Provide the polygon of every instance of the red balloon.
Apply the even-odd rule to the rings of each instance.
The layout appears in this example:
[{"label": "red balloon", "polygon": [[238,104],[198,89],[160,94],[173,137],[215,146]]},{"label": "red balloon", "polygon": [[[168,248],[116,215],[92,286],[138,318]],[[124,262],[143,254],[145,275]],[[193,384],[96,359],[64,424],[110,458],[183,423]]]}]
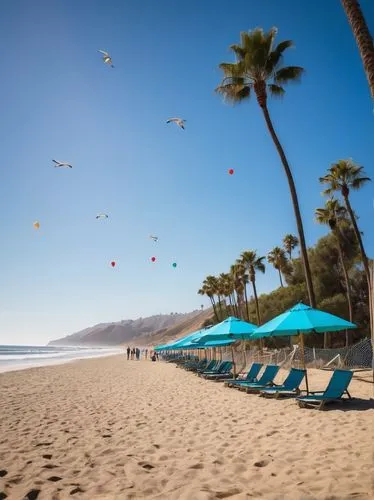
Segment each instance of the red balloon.
[{"label": "red balloon", "polygon": [[156,260],[156,257],[152,257],[151,260],[153,262],[157,261]]},{"label": "red balloon", "polygon": [[115,261],[112,261],[111,264],[112,267],[115,267],[116,263]]},{"label": "red balloon", "polygon": [[233,170],[232,168],[228,170],[228,173],[231,175],[235,174],[234,173],[234,168]]}]

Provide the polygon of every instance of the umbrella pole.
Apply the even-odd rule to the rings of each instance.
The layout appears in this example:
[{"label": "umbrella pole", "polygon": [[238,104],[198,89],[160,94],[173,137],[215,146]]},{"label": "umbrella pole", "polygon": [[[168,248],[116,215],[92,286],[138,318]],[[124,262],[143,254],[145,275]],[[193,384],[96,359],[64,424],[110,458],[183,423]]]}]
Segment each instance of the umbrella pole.
[{"label": "umbrella pole", "polygon": [[234,350],[232,346],[231,347],[232,358],[233,366],[233,370],[234,380],[236,377],[236,368],[234,354]]},{"label": "umbrella pole", "polygon": [[307,394],[309,394],[309,389],[308,378],[305,361],[304,344],[304,336],[301,332],[300,334],[300,344],[302,363],[303,368],[305,371],[305,379]]}]

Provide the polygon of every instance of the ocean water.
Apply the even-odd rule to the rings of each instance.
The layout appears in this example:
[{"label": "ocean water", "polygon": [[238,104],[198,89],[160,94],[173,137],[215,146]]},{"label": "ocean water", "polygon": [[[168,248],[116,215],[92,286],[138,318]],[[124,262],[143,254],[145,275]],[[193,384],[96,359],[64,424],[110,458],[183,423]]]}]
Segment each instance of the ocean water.
[{"label": "ocean water", "polygon": [[124,351],[118,348],[108,348],[78,347],[37,346],[7,345],[0,345],[0,372],[22,369],[32,367],[64,363],[78,359],[99,357],[123,353]]}]

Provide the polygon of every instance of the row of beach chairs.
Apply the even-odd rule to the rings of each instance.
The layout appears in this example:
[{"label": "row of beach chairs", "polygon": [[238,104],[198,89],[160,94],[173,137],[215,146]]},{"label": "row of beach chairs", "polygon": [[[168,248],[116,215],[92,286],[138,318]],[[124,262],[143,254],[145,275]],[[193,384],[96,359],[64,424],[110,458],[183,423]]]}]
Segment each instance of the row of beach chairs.
[{"label": "row of beach chairs", "polygon": [[279,371],[280,367],[276,365],[264,365],[261,363],[253,363],[247,373],[234,377],[232,373],[233,362],[229,361],[205,360],[187,360],[177,365],[195,373],[199,376],[209,380],[219,381],[223,381],[226,387],[235,388],[248,393],[256,393],[263,397],[272,397],[279,398],[283,396],[290,397],[295,397],[300,407],[313,407],[322,410],[326,404],[330,402],[343,400],[343,396],[347,395],[348,399],[352,399],[348,391],[348,387],[354,373],[348,370],[335,369],[325,390],[310,392],[303,396],[300,387],[305,377],[306,372],[303,369],[291,368],[284,380],[282,384],[275,384],[274,380]]}]

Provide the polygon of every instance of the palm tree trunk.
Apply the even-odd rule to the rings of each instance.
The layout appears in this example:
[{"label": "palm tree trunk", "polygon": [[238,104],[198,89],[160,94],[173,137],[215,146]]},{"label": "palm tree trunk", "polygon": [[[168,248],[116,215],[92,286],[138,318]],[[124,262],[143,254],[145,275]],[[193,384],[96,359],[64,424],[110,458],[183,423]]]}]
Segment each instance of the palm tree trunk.
[{"label": "palm tree trunk", "polygon": [[222,296],[218,295],[218,303],[220,314],[220,319],[221,321],[225,318],[223,318],[222,306],[221,301],[221,297]]},{"label": "palm tree trunk", "polygon": [[237,317],[240,315],[238,314],[237,299],[234,291],[233,294],[233,300],[235,316]]},{"label": "palm tree trunk", "polygon": [[374,99],[374,48],[373,41],[361,9],[358,0],[341,0],[344,9],[353,32],[361,57],[368,82],[372,98]]},{"label": "palm tree trunk", "polygon": [[282,277],[280,269],[278,269],[280,281],[281,287],[284,287],[282,279]]},{"label": "palm tree trunk", "polygon": [[[353,311],[351,295],[351,288],[347,269],[345,263],[343,252],[340,239],[339,229],[334,229],[334,233],[337,243],[337,247],[340,261],[345,281],[346,289],[346,293],[348,305],[349,315],[349,321],[353,323]],[[347,329],[345,334],[346,338],[346,348],[349,344],[349,335]]]},{"label": "palm tree trunk", "polygon": [[306,245],[303,226],[296,189],[292,173],[283,149],[280,143],[273,126],[266,103],[266,94],[265,97],[257,95],[258,101],[263,112],[266,123],[281,160],[283,166],[286,174],[290,190],[296,221],[302,258],[307,289],[309,298],[310,306],[314,308],[316,307],[316,303],[312,279]]},{"label": "palm tree trunk", "polygon": [[214,315],[217,321],[219,321],[219,317],[218,317],[215,303],[214,299],[211,295],[209,298],[210,298],[212,305],[214,313]]},{"label": "palm tree trunk", "polygon": [[245,282],[244,284],[244,291],[246,307],[247,319],[248,323],[249,321],[249,309],[247,293],[247,288]]},{"label": "palm tree trunk", "polygon": [[[363,244],[361,236],[357,223],[356,218],[351,207],[348,193],[343,192],[344,201],[349,214],[359,246],[364,268],[365,273],[367,281],[368,287],[369,309],[370,329],[373,330],[373,321],[374,321],[372,308],[370,306],[372,302],[372,296],[371,279],[370,272],[369,263]],[[372,330],[369,334],[373,335]]]},{"label": "palm tree trunk", "polygon": [[260,312],[258,300],[257,291],[255,281],[252,281],[253,290],[254,294],[255,303],[258,326],[260,326],[262,322]]}]

